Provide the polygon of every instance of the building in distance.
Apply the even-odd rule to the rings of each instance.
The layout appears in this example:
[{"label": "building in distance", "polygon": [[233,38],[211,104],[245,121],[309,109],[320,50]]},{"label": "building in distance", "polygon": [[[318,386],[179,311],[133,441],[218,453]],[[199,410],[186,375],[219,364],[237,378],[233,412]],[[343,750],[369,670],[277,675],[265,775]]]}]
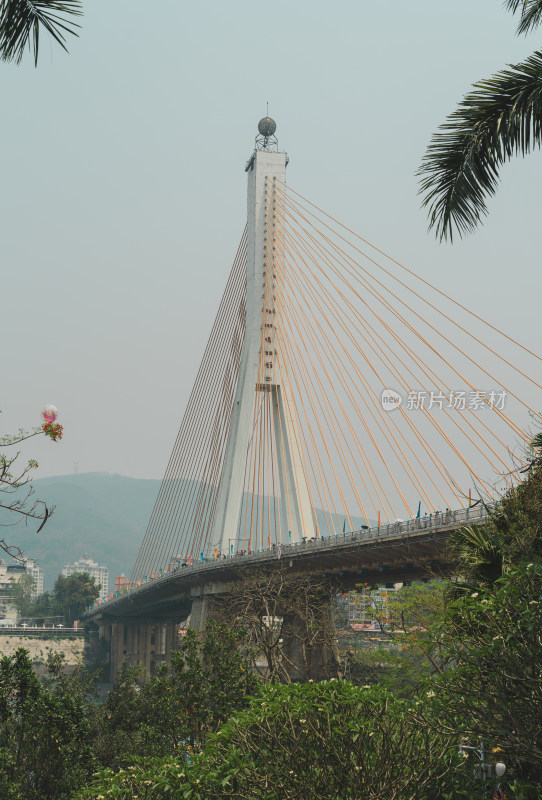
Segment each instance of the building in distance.
[{"label": "building in distance", "polygon": [[18,562],[7,564],[4,560],[0,560],[0,624],[15,624],[19,615],[14,603],[13,596],[14,588],[24,575],[31,575],[33,579],[32,597],[37,598],[39,594],[43,594],[43,572],[37,563],[33,561]]},{"label": "building in distance", "polygon": [[34,586],[32,592],[32,598],[35,599],[43,594],[44,588],[44,574],[38,563],[33,560],[26,560],[24,564],[26,572],[32,575],[34,582]]},{"label": "building in distance", "polygon": [[88,554],[84,554],[81,558],[71,564],[66,564],[62,570],[62,576],[67,577],[76,573],[88,573],[90,577],[95,579],[100,588],[100,595],[106,595],[109,591],[109,572],[108,567],[104,565],[100,565],[95,561],[89,558]]}]

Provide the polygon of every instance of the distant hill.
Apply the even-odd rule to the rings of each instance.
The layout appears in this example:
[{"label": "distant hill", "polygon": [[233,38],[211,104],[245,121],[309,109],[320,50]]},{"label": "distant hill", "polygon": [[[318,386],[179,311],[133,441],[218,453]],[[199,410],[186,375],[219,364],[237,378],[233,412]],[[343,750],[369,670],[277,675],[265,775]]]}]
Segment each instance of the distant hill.
[{"label": "distant hill", "polygon": [[44,588],[50,590],[65,564],[75,561],[85,553],[90,557],[109,568],[110,584],[114,589],[114,577],[123,573],[129,575],[145,532],[160,485],[161,480],[144,480],[102,473],[85,474],[53,477],[33,481],[35,497],[57,506],[53,515],[37,536],[35,526],[5,528],[3,534],[8,541],[21,547],[28,556],[37,560],[44,571]]},{"label": "distant hill", "polygon": [[[58,507],[39,535],[35,533],[36,526],[5,528],[3,534],[8,542],[20,546],[29,558],[36,559],[44,572],[44,589],[50,590],[65,564],[73,562],[85,554],[109,568],[110,590],[114,589],[114,577],[122,573],[130,575],[161,484],[160,480],[145,480],[104,473],[91,473],[47,478],[33,481],[35,497]],[[322,533],[328,531],[323,512],[318,510],[317,514]],[[354,527],[363,523],[359,518],[353,518]],[[265,542],[268,536],[265,529],[263,536]],[[0,514],[0,523],[7,518]],[[267,519],[267,509],[263,515]]]}]

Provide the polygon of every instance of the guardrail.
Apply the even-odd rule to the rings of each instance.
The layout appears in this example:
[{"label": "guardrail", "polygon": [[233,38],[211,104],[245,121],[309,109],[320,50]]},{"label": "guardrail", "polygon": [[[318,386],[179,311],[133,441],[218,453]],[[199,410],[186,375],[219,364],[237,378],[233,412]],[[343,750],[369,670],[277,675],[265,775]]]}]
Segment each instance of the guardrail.
[{"label": "guardrail", "polygon": [[138,585],[125,590],[117,591],[114,596],[102,599],[90,612],[104,605],[147,590],[151,585],[155,586],[175,579],[181,573],[186,577],[202,572],[209,571],[209,567],[231,566],[233,562],[238,561],[240,565],[291,557],[305,553],[363,541],[380,541],[397,536],[428,532],[436,532],[486,520],[493,508],[482,504],[473,507],[446,511],[409,519],[372,527],[364,526],[358,529],[310,539],[305,538],[299,542],[274,545],[268,548],[253,549],[232,554],[219,554],[201,558],[194,564],[181,563],[172,570],[143,581]]},{"label": "guardrail", "polygon": [[34,627],[29,626],[25,627],[19,626],[0,626],[0,636],[5,635],[49,638],[73,638],[84,637],[85,632],[83,627],[76,630],[72,627],[54,628]]}]

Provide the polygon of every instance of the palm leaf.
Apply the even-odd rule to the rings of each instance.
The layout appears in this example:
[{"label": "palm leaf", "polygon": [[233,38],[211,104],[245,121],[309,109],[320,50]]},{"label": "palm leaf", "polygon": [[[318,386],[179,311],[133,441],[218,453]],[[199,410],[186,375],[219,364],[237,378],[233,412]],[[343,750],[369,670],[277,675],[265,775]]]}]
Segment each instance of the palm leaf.
[{"label": "palm leaf", "polygon": [[505,0],[505,7],[513,13],[515,13],[520,9],[521,16],[517,31],[518,34],[525,34],[539,25],[542,20],[542,0]]},{"label": "palm leaf", "polygon": [[71,17],[82,15],[82,8],[80,0],[0,0],[0,58],[6,61],[14,61],[20,63],[27,45],[33,48],[35,64],[37,66],[40,31],[43,30],[50,34],[61,47],[67,51],[66,43],[66,34],[78,35],[75,29],[81,27],[72,21]]},{"label": "palm leaf", "polygon": [[505,556],[500,536],[495,532],[490,530],[488,526],[481,527],[472,526],[460,529],[453,534],[449,540],[450,549],[455,559],[457,567],[464,577],[465,586],[489,587],[503,574],[505,567]]},{"label": "palm leaf", "polygon": [[452,240],[454,229],[461,236],[474,230],[482,217],[487,214],[486,197],[493,195],[498,188],[498,168],[516,154],[526,155],[542,142],[542,51],[537,51],[522,63],[510,66],[489,79],[473,85],[474,91],[467,95],[433,137],[417,174],[422,177],[419,193],[424,195],[423,206],[429,209],[429,228],[435,228],[437,237]]}]

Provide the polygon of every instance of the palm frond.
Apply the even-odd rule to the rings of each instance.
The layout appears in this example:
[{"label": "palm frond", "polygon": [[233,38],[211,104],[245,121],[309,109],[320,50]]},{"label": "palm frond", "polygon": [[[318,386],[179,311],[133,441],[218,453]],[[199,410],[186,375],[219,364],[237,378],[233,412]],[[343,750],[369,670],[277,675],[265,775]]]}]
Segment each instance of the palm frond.
[{"label": "palm frond", "polygon": [[520,21],[517,30],[517,34],[525,34],[537,27],[542,21],[542,0],[505,0],[505,8],[515,14],[520,8]]},{"label": "palm frond", "polygon": [[14,61],[19,65],[27,46],[33,49],[35,65],[37,66],[40,31],[43,30],[50,34],[61,47],[67,51],[66,43],[66,34],[78,35],[75,29],[81,27],[70,18],[83,15],[81,0],[0,0],[0,59],[7,61]]},{"label": "palm frond", "polygon": [[468,588],[485,586],[490,587],[497,579],[501,577],[505,568],[505,557],[501,537],[487,526],[476,526],[472,525],[458,530],[450,537],[449,546],[456,562],[456,565],[463,577],[461,584]]},{"label": "palm frond", "polygon": [[504,0],[504,8],[514,13],[516,13],[519,7],[524,5],[529,0]]},{"label": "palm frond", "polygon": [[528,153],[542,142],[542,51],[537,51],[522,63],[513,65],[490,78],[474,85],[474,91],[467,95],[432,138],[417,174],[421,177],[419,194],[425,195],[422,205],[429,209],[429,228],[435,228],[437,238],[453,240],[454,229],[462,236],[473,231],[487,211],[485,198],[496,193],[499,167],[515,155]]}]

